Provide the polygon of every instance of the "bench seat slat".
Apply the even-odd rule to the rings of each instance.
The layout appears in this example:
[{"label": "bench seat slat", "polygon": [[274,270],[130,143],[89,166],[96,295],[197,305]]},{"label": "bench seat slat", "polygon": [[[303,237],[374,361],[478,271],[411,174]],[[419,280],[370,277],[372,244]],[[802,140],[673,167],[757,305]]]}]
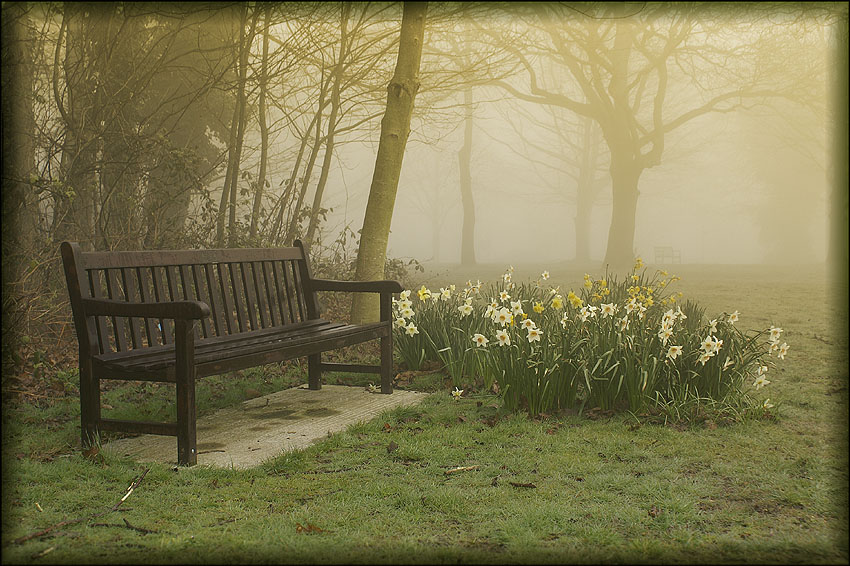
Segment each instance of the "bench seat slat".
[{"label": "bench seat slat", "polygon": [[[301,326],[297,331],[292,329],[287,332],[268,332],[262,331],[223,337],[225,340],[203,340],[196,343],[195,360],[199,375],[212,375],[265,363],[271,363],[362,342],[367,339],[379,338],[387,334],[389,327],[384,323],[352,325],[322,321],[321,325]],[[151,380],[174,382],[174,346],[156,347],[157,352],[151,354],[152,347],[141,350],[101,355],[94,358],[95,365],[106,379],[123,377],[132,379],[131,375],[159,374]]]}]

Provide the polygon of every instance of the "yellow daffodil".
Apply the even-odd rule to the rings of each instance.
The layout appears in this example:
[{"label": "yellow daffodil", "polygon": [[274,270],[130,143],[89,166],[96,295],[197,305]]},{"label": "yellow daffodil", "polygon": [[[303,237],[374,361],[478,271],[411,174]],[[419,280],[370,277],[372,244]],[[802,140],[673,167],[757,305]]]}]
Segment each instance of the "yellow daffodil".
[{"label": "yellow daffodil", "polygon": [[431,297],[431,292],[423,285],[422,285],[418,292],[419,299],[424,302],[425,301],[429,298]]},{"label": "yellow daffodil", "polygon": [[552,306],[554,309],[558,309],[558,310],[563,308],[563,303],[562,298],[560,295],[556,295],[552,300]]},{"label": "yellow daffodil", "polygon": [[544,311],[544,307],[542,303],[542,302],[537,301],[539,302],[535,302],[533,308],[534,312],[538,313],[538,314],[543,312]]}]

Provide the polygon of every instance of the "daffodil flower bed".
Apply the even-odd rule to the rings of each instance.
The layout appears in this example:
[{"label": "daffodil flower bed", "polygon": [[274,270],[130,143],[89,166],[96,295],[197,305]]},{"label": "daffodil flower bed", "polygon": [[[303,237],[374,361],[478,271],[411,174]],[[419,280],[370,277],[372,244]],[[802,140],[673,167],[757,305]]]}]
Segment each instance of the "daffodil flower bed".
[{"label": "daffodil flower bed", "polygon": [[774,326],[764,330],[742,332],[737,325],[740,312],[722,313],[708,321],[701,306],[667,290],[678,278],[660,270],[649,276],[639,257],[623,281],[607,273],[597,280],[585,273],[583,285],[577,290],[550,286],[546,271],[535,282],[514,283],[511,266],[498,282],[469,282],[459,291],[453,285],[433,291],[423,286],[415,292],[406,289],[394,303],[396,352],[409,369],[419,369],[425,360],[441,361],[455,388],[472,383],[500,392],[506,408],[537,414],[567,408],[599,407],[604,410],[625,408],[634,412],[653,407],[680,407],[693,402],[717,403],[740,409],[765,410],[773,407],[768,398],[760,402],[751,395],[769,384],[769,370],[788,353],[789,345],[781,339],[783,329]]}]

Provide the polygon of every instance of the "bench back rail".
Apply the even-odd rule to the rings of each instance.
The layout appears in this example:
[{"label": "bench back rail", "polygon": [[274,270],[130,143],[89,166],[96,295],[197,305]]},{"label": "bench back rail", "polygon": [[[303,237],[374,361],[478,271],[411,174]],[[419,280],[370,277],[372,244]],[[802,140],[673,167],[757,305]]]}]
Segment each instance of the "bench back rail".
[{"label": "bench back rail", "polygon": [[[219,337],[267,328],[284,326],[318,318],[318,308],[314,294],[306,293],[304,282],[310,278],[302,247],[289,248],[221,250],[94,252],[67,249],[62,252],[74,254],[80,288],[70,292],[82,298],[102,298],[138,303],[185,300],[196,300],[208,304],[212,314],[195,325],[195,339]],[[120,352],[153,346],[174,344],[174,321],[167,319],[109,316],[95,316],[86,321],[93,344],[88,345],[93,353]]]}]

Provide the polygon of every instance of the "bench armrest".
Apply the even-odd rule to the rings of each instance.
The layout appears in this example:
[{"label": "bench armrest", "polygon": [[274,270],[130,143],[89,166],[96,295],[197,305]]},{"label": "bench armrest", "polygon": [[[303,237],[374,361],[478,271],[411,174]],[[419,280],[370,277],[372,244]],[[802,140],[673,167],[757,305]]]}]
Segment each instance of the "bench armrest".
[{"label": "bench armrest", "polygon": [[133,303],[117,300],[83,298],[82,305],[86,316],[115,316],[170,319],[201,319],[210,316],[211,312],[210,308],[205,302],[190,300],[150,303]]},{"label": "bench armrest", "polygon": [[359,292],[386,293],[400,293],[403,289],[402,285],[397,281],[391,280],[365,281],[348,281],[321,279],[310,279],[311,291],[336,291]]}]

